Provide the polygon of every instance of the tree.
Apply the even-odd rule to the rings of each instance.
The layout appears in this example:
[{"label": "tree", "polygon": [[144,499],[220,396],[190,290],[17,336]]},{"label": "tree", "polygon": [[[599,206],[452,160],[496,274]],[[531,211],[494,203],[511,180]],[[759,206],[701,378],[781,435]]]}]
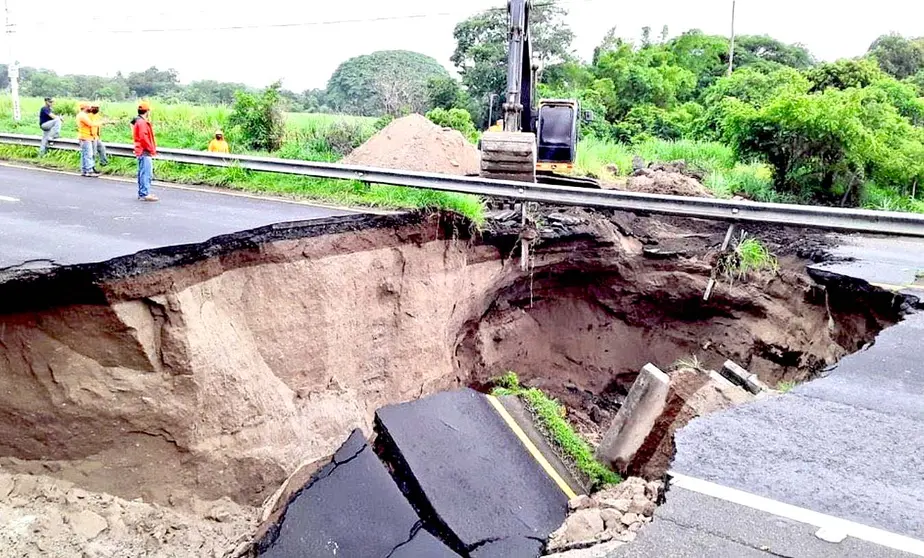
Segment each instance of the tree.
[{"label": "tree", "polygon": [[[506,87],[506,78],[508,35],[508,13],[503,10],[492,9],[477,14],[457,24],[453,33],[457,44],[451,59],[461,75],[462,81],[474,100],[484,102],[492,94],[498,95],[496,110],[501,105]],[[567,12],[554,2],[533,4],[529,22],[533,54],[533,62],[543,68],[569,60],[572,56],[571,44],[574,36],[566,21]],[[487,121],[487,106],[478,117],[481,124]]]},{"label": "tree", "polygon": [[210,80],[200,80],[191,83],[183,89],[183,98],[189,102],[197,104],[212,104],[231,105],[235,99],[235,92],[248,89],[244,84],[221,82]]},{"label": "tree", "polygon": [[177,71],[172,69],[161,71],[153,66],[142,72],[134,72],[129,74],[126,81],[129,88],[133,95],[137,97],[145,97],[162,96],[169,93],[175,92],[178,88],[179,83]]},{"label": "tree", "polygon": [[8,68],[9,68],[7,64],[0,64],[0,89],[4,90],[10,87],[10,83],[8,73]]},{"label": "tree", "polygon": [[407,51],[381,51],[370,54],[351,58],[340,65],[329,80],[325,99],[335,110],[367,116],[378,116],[384,114],[400,115],[404,112],[426,112],[428,101],[427,85],[432,78],[448,77],[448,71],[434,59],[423,54]]},{"label": "tree", "polygon": [[883,35],[876,39],[871,45],[868,52],[878,63],[881,69],[888,74],[898,79],[904,79],[915,75],[924,68],[924,40],[920,39],[911,40],[894,33],[893,34]]},{"label": "tree", "polygon": [[691,72],[695,75],[697,89],[703,89],[709,86],[717,79],[727,73],[728,64],[729,40],[724,37],[708,35],[699,30],[691,30],[682,34],[665,45],[674,56],[674,63]]},{"label": "tree", "polygon": [[597,79],[592,86],[600,95],[606,109],[606,116],[612,123],[620,120],[634,107],[638,105],[649,104],[666,109],[691,99],[696,86],[696,74],[676,64],[675,56],[666,48],[656,45],[636,50],[629,44],[622,44],[618,49],[601,54],[594,71]]},{"label": "tree", "polygon": [[458,108],[447,109],[441,108],[435,108],[426,114],[427,118],[436,124],[440,126],[454,129],[462,133],[467,139],[473,143],[477,142],[478,138],[478,133],[471,118],[470,113],[465,110]]},{"label": "tree", "polygon": [[455,109],[463,109],[467,110],[470,106],[471,100],[468,94],[457,80],[451,77],[439,77],[435,78],[431,78],[427,85],[428,97],[428,104],[430,108],[440,108],[448,110]]},{"label": "tree", "polygon": [[807,69],[815,64],[815,59],[803,44],[786,44],[766,35],[743,35],[736,38],[735,51],[735,64],[737,68],[741,68],[759,64],[763,62],[770,62],[798,69]]},{"label": "tree", "polygon": [[811,83],[814,91],[823,91],[829,88],[839,89],[856,88],[864,88],[885,77],[883,73],[875,62],[863,59],[855,60],[842,59],[832,63],[823,63],[809,70],[806,75]]},{"label": "tree", "polygon": [[281,110],[281,82],[275,82],[266,88],[259,96],[245,91],[236,92],[233,110],[228,123],[239,133],[246,146],[251,149],[273,152],[279,149],[283,142],[285,130],[285,118]]}]

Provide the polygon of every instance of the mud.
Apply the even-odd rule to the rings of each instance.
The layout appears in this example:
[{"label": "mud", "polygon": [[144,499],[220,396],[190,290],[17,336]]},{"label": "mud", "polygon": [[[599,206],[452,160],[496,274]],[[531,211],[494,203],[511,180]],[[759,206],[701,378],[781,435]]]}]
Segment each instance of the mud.
[{"label": "mud", "polygon": [[[143,253],[108,263],[9,277],[0,287],[0,471],[66,481],[83,490],[169,509],[200,522],[212,503],[226,501],[237,507],[232,515],[246,523],[297,467],[328,457],[355,427],[370,429],[375,409],[514,370],[529,384],[545,388],[572,406],[591,432],[613,412],[640,367],[648,360],[665,367],[694,356],[709,366],[731,357],[770,383],[810,375],[872,339],[877,330],[899,318],[894,298],[841,285],[826,288],[814,284],[794,255],[785,257],[782,273],[718,287],[708,305],[701,300],[724,225],[550,209],[539,218],[542,239],[533,248],[529,272],[523,272],[515,258],[518,231],[505,222],[492,222],[481,237],[473,238],[468,224],[446,216],[361,217],[269,227],[196,245]],[[151,555],[171,555],[168,548]]]}]

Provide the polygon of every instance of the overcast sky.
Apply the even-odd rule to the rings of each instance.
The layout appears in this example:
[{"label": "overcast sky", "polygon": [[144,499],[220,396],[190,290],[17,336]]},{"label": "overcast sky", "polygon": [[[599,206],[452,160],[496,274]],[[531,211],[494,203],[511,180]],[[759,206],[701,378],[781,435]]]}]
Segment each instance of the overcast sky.
[{"label": "overcast sky", "polygon": [[[448,67],[454,44],[451,31],[458,21],[484,8],[505,6],[505,0],[341,0],[337,1],[245,0],[163,0],[139,3],[116,0],[96,0],[85,5],[92,12],[82,18],[74,12],[78,5],[69,0],[8,0],[17,29],[16,56],[22,65],[50,68],[61,73],[107,74],[140,70],[152,66],[177,69],[183,82],[199,79],[234,81],[260,86],[281,78],[288,89],[323,87],[340,62],[350,57],[385,49],[407,49],[429,54]],[[924,0],[883,0],[848,3],[837,0],[737,0],[737,31],[744,34],[769,34],[783,41],[805,43],[818,58],[829,60],[862,54],[878,35],[892,31],[911,36],[924,36]],[[615,25],[621,36],[637,40],[642,26],[651,26],[655,37],[666,24],[672,36],[693,27],[715,34],[729,33],[731,0],[562,0],[576,35],[575,49],[586,60],[609,28]],[[8,60],[8,40],[0,36],[0,60]]]}]

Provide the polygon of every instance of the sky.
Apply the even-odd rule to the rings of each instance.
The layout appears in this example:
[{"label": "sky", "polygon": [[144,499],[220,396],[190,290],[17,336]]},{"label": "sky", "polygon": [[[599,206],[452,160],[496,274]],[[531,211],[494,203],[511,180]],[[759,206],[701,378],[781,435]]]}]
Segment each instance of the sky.
[{"label": "sky", "polygon": [[[93,0],[90,13],[78,19],[73,0],[6,0],[15,27],[14,56],[23,65],[53,69],[58,72],[104,75],[142,70],[150,66],[177,69],[184,84],[199,78],[238,82],[260,87],[281,78],[285,87],[294,90],[322,87],[340,63],[353,56],[388,49],[414,50],[432,56],[451,70],[450,57],[454,48],[452,33],[455,23],[483,9],[506,6],[505,0],[343,0],[334,2],[278,0],[162,0],[142,4],[120,0]],[[822,61],[861,55],[879,35],[891,32],[924,37],[924,2],[917,0],[877,0],[873,9],[868,2],[849,4],[838,0],[737,0],[736,31],[741,34],[767,34],[786,42],[802,42]],[[711,34],[729,34],[732,0],[561,0],[576,38],[574,45],[577,54],[587,60],[608,29],[615,26],[619,35],[637,41],[642,26],[650,26],[655,37],[666,24],[671,36],[695,27]],[[10,42],[5,34],[0,39],[0,61],[8,62]]]}]

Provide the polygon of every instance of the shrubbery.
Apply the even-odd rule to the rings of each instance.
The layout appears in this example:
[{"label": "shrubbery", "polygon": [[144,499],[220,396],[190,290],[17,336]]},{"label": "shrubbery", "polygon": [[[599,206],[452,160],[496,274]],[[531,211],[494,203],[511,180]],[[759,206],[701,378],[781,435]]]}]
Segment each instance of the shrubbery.
[{"label": "shrubbery", "polygon": [[265,89],[259,96],[243,91],[235,92],[235,100],[229,122],[233,127],[238,138],[249,149],[264,151],[276,151],[281,147],[285,134],[285,118],[280,106],[281,100],[280,96],[281,84],[276,82]]}]

